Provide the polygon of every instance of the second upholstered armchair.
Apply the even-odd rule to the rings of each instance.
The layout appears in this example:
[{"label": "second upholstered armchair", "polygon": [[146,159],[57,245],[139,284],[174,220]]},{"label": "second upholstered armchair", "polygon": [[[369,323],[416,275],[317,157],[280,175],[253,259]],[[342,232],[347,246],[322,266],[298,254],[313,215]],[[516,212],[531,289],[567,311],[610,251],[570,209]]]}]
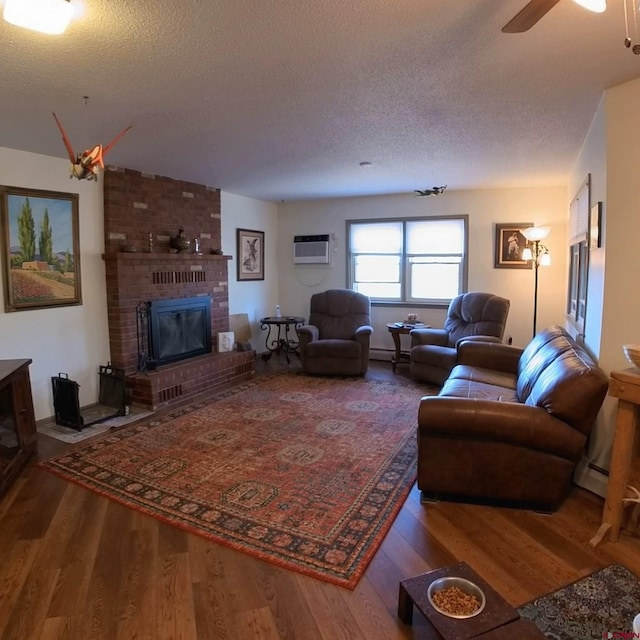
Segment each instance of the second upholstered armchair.
[{"label": "second upholstered armchair", "polygon": [[443,329],[413,329],[411,333],[410,376],[415,379],[437,385],[442,385],[457,362],[456,345],[462,338],[483,336],[477,339],[488,341],[501,342],[505,327],[510,306],[510,301],[494,294],[482,292],[468,292],[455,297],[449,306]]},{"label": "second upholstered armchair", "polygon": [[303,371],[310,374],[325,375],[360,376],[365,374],[368,368],[370,341],[372,330],[370,316],[370,300],[367,296],[348,289],[334,289],[312,295],[310,303],[310,312],[308,324],[298,328],[300,354]]}]

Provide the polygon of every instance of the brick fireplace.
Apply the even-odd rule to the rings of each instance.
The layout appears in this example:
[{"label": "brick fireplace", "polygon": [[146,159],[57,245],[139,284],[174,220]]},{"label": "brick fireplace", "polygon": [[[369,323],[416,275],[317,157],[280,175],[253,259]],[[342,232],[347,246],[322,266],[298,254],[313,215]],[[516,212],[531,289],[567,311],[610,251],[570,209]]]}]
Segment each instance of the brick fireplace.
[{"label": "brick fireplace", "polygon": [[[214,392],[250,378],[255,370],[255,352],[216,353],[216,334],[229,330],[228,293],[228,256],[211,253],[221,247],[220,191],[205,186],[108,166],[104,173],[105,260],[111,365],[125,370],[127,386],[132,403],[154,410],[183,402],[207,392]],[[153,371],[138,372],[139,351],[146,348],[146,332],[141,336],[139,310],[140,303],[208,295],[212,296],[210,317],[213,352],[164,365]],[[170,253],[170,236],[176,236],[180,227],[191,241],[193,247],[186,252]],[[201,255],[193,254],[194,238],[199,239]]]}]

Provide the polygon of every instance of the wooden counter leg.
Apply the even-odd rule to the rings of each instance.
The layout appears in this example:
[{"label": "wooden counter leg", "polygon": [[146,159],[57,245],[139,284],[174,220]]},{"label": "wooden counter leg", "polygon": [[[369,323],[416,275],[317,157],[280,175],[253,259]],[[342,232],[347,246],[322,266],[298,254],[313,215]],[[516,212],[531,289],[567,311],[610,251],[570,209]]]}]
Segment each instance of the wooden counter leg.
[{"label": "wooden counter leg", "polygon": [[[611,460],[609,480],[601,530],[608,524],[610,529],[610,539],[613,543],[618,539],[621,526],[624,507],[623,500],[628,482],[633,451],[636,421],[636,405],[619,398],[617,411],[615,435]],[[592,541],[593,546],[599,542],[598,537],[599,531]],[[606,533],[606,528],[602,534]]]},{"label": "wooden counter leg", "polygon": [[396,373],[396,368],[399,361],[400,363],[401,353],[401,343],[400,336],[399,332],[392,332],[392,335],[395,347],[395,354],[392,358],[392,367],[393,373]]},{"label": "wooden counter leg", "polygon": [[404,587],[401,582],[399,587],[398,608],[398,616],[404,624],[411,625],[413,618],[413,600]]}]

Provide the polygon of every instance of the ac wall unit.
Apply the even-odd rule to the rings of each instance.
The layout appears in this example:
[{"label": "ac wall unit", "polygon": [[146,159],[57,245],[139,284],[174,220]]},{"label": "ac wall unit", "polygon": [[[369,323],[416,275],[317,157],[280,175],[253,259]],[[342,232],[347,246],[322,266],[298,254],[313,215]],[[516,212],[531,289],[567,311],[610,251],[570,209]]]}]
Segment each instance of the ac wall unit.
[{"label": "ac wall unit", "polygon": [[293,260],[294,264],[329,264],[329,234],[321,234],[323,235],[294,236],[293,255]]}]

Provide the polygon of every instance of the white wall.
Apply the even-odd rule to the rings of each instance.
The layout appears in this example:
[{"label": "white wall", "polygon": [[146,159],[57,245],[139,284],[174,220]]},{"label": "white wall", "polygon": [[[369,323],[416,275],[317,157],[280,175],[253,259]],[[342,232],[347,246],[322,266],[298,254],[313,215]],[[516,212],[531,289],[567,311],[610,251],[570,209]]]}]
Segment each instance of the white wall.
[{"label": "white wall", "polygon": [[[74,180],[69,179],[69,162],[45,156],[12,150],[0,147],[0,180],[4,186],[31,188],[79,194],[79,225],[81,269],[82,305],[4,313],[4,305],[0,310],[0,359],[29,358],[33,360],[30,370],[36,420],[54,414],[50,378],[63,371],[80,384],[80,404],[97,403],[99,381],[98,366],[107,363],[109,355],[104,265],[101,255],[104,249],[103,234],[103,199],[101,183]],[[2,253],[3,269],[6,264],[6,254],[3,246]],[[4,278],[0,286],[4,301]]]},{"label": "white wall", "polygon": [[[607,372],[631,367],[622,350],[622,344],[640,342],[640,300],[636,294],[636,279],[640,270],[640,253],[637,249],[637,240],[640,236],[640,159],[632,142],[638,138],[640,127],[637,117],[637,106],[640,102],[640,80],[634,80],[605,92],[583,146],[572,171],[571,182],[575,192],[587,173],[591,174],[591,202],[603,202],[603,247],[590,252],[587,317],[585,338],[588,346],[597,356],[601,367]],[[607,396],[593,430],[587,459],[581,464],[577,478],[580,484],[605,496],[607,478],[587,464],[608,470],[615,429],[617,401]]]},{"label": "white wall", "polygon": [[[494,268],[495,223],[526,222],[551,225],[552,231],[547,241],[552,257],[552,266],[539,269],[539,286],[538,328],[564,322],[566,282],[566,249],[568,206],[567,190],[563,186],[555,188],[449,191],[438,197],[417,198],[407,194],[384,196],[347,198],[285,203],[280,205],[278,259],[280,278],[280,297],[283,313],[308,317],[310,294],[330,288],[346,286],[346,220],[389,217],[469,214],[469,289],[490,291],[510,299],[511,307],[505,335],[513,336],[514,344],[524,345],[532,338],[533,274],[531,270]],[[294,266],[292,262],[293,235],[332,234],[332,263],[328,266]],[[403,319],[411,309],[375,306],[371,312],[374,329],[372,348],[390,350],[393,344],[385,323]],[[421,319],[432,326],[442,326],[446,310],[438,309],[416,309]]]},{"label": "white wall", "polygon": [[622,344],[640,342],[640,298],[637,294],[637,278],[640,271],[640,252],[637,247],[640,236],[640,158],[635,142],[640,135],[640,125],[637,108],[640,103],[640,78],[611,89],[605,95],[606,129],[606,156],[607,160],[606,183],[605,232],[606,250],[604,284],[604,297],[601,348],[601,362],[607,369],[619,369],[631,366],[623,355]]},{"label": "white wall", "polygon": [[[277,258],[278,244],[278,213],[276,204],[257,200],[222,192],[221,197],[222,223],[222,246],[224,254],[234,256],[229,263],[229,314],[248,313],[252,336],[251,340],[253,348],[260,352],[265,350],[264,337],[259,320],[263,317],[275,314],[275,306],[278,302],[278,262]],[[265,281],[237,281],[237,261],[236,232],[238,228],[265,232]]]}]

